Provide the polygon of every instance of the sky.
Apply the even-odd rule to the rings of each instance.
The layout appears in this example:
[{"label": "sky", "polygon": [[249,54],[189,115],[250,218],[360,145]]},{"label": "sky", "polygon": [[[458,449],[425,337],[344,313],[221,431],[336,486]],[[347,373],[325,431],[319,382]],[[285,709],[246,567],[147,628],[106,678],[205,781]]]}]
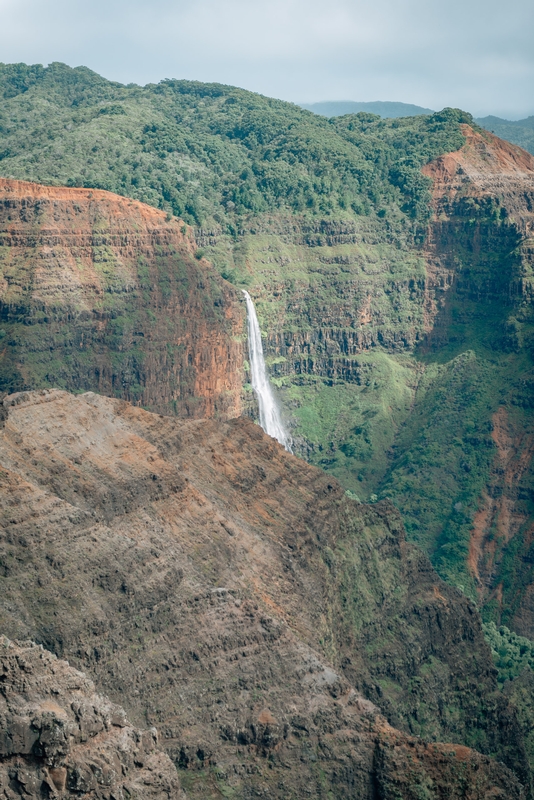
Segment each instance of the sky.
[{"label": "sky", "polygon": [[490,114],[516,119],[534,114],[534,0],[320,0],[115,0],[0,0],[0,61],[48,64],[53,61],[87,66],[107,78],[121,82],[143,84],[173,77],[230,84],[293,102],[309,103],[328,100],[385,101],[408,102],[438,110],[446,106],[460,107],[478,116]]}]

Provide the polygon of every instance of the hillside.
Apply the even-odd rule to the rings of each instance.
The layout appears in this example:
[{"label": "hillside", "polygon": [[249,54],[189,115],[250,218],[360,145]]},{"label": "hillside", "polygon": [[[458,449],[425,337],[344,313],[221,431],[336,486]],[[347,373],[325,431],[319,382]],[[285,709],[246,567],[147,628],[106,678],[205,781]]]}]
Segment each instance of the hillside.
[{"label": "hillside", "polygon": [[457,126],[458,118],[470,118],[457,111],[404,120],[378,120],[367,115],[348,122],[329,121],[295,106],[228,86],[171,80],[144,87],[115,85],[83,67],[72,69],[59,63],[48,66],[4,65],[0,66],[0,92],[4,100],[0,113],[0,175],[44,183],[105,189],[169,210],[192,225],[222,226],[224,234],[234,235],[252,223],[248,218],[266,212],[306,212],[308,216],[340,214],[351,217],[405,204],[410,216],[422,210],[427,184],[420,178],[419,168],[431,158],[460,146],[463,140]]},{"label": "hillside", "polygon": [[[393,792],[418,800],[435,783],[453,798],[460,781],[483,775],[476,797],[515,783],[486,757],[498,755],[529,789],[527,759],[534,764],[534,644],[533,346],[534,160],[528,153],[484,130],[460,110],[387,121],[365,113],[330,119],[232,87],[173,80],[145,87],[116,85],[83,68],[0,65],[0,392],[47,391],[13,396],[0,447],[3,469],[3,630],[12,638],[33,638],[90,673],[99,690],[123,704],[137,727],[156,725],[191,797],[253,795],[259,782],[284,798],[310,790],[318,797]],[[257,307],[269,367],[299,454],[323,473],[285,454],[239,413],[256,414],[248,383],[242,287],[249,291]],[[409,540],[424,549],[446,584],[405,540],[401,517]],[[420,744],[424,741],[456,742],[486,754]],[[406,782],[410,757],[417,762],[413,786]],[[50,388],[106,394],[74,397]],[[447,767],[452,751],[464,766]],[[474,602],[483,615],[486,646]]]},{"label": "hillside", "polygon": [[434,564],[451,579],[459,574],[459,563],[466,564],[464,588],[472,581],[487,614],[530,637],[534,628],[530,607],[532,576],[529,567],[530,530],[533,523],[532,488],[532,414],[531,394],[534,321],[532,312],[534,160],[529,154],[492,136],[484,136],[466,129],[467,144],[457,153],[445,155],[423,169],[433,179],[434,217],[425,246],[430,284],[441,288],[428,312],[435,315],[417,351],[421,371],[411,413],[395,443],[395,449],[380,491],[396,497],[415,538],[434,553]]},{"label": "hillside", "polygon": [[[12,638],[32,638],[90,674],[99,691],[120,702],[136,726],[157,726],[160,744],[177,765],[181,785],[188,797],[358,798],[395,797],[412,800],[427,796],[473,800],[525,798],[530,782],[522,732],[513,707],[500,691],[477,611],[462,594],[439,579],[424,555],[406,543],[400,518],[390,502],[366,507],[352,501],[336,481],[288,453],[250,421],[179,421],[90,393],[74,396],[55,389],[5,397],[0,435],[2,595],[0,599],[0,627]],[[71,680],[60,692],[49,725],[61,728],[57,703],[69,703],[68,691],[92,692],[88,682],[34,647],[19,657],[19,665],[34,682],[44,669]],[[25,677],[25,708],[45,699]],[[87,701],[82,697],[62,714],[84,720]],[[64,769],[60,751],[46,751],[49,767]],[[148,758],[136,755],[137,766],[151,769]],[[120,736],[120,718],[110,737]],[[99,710],[91,731],[98,734]]]},{"label": "hillside", "polygon": [[534,115],[525,119],[512,121],[493,116],[488,116],[475,120],[479,125],[500,137],[520,146],[532,154],[534,154]]},{"label": "hillside", "polygon": [[[430,109],[407,103],[393,102],[378,102],[328,101],[309,104],[301,103],[301,108],[311,111],[316,114],[326,117],[336,117],[363,112],[377,115],[383,118],[399,118],[433,114],[434,112]],[[476,124],[504,139],[523,148],[534,155],[534,117],[518,120],[509,120],[490,115],[482,118],[475,118]]]},{"label": "hillside", "polygon": [[[190,314],[180,285],[167,282],[179,267],[168,254],[163,273],[157,263],[157,247],[149,252],[150,278],[134,277],[133,307],[123,305],[129,294],[106,286],[83,326],[91,344],[80,358],[82,316],[69,317],[68,302],[49,315],[50,300],[35,299],[18,309],[4,301],[4,389],[49,387],[98,390],[178,415],[254,413],[243,348],[244,316],[238,290],[247,287],[257,305],[268,363],[292,429],[297,453],[335,476],[360,499],[392,498],[402,513],[410,539],[423,546],[442,575],[480,603],[487,618],[534,639],[530,532],[533,520],[531,458],[532,317],[531,313],[533,165],[527,154],[477,127],[466,113],[449,109],[430,116],[385,120],[364,113],[328,120],[285,103],[226,86],[172,80],[145,87],[115,85],[86,69],[54,64],[47,68],[5,64],[0,70],[2,92],[0,173],[17,179],[104,188],[167,209],[157,219],[188,250],[186,273],[209,275],[210,289],[201,288],[192,301],[197,332],[180,356],[185,329],[175,331],[175,307],[188,326]],[[10,193],[22,191],[12,179],[3,183],[3,258],[11,262],[10,225],[21,231],[19,262],[32,265],[35,225],[25,209],[41,203],[38,194],[11,210]],[[195,364],[200,342],[210,342],[221,321],[225,327],[216,357],[208,344]],[[62,247],[69,253],[67,211],[57,223]],[[111,311],[102,335],[95,314],[104,299]],[[129,231],[138,223],[127,219],[133,206],[114,198]],[[178,348],[172,358],[162,351],[169,336]],[[101,381],[98,358],[114,362]],[[87,264],[102,257],[97,249],[86,252]],[[115,254],[108,265],[111,277],[119,274]],[[39,327],[25,324],[39,313],[43,322]],[[134,311],[139,330],[128,329]],[[116,330],[113,314],[125,324]]]},{"label": "hillside", "polygon": [[431,114],[435,113],[430,109],[407,103],[386,101],[364,102],[342,101],[328,101],[309,104],[300,104],[301,107],[320,115],[328,117],[342,116],[348,114],[356,114],[360,112],[375,114],[384,118],[396,118]]}]

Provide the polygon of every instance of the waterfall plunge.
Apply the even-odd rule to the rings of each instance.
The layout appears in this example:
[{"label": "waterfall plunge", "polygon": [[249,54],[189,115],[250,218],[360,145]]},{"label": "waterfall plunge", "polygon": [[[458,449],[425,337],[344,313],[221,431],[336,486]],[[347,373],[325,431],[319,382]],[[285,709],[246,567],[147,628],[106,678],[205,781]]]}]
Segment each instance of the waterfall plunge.
[{"label": "waterfall plunge", "polygon": [[291,452],[291,440],[282,422],[279,409],[273,394],[267,373],[264,358],[259,325],[253,302],[248,292],[242,290],[246,298],[247,312],[248,345],[252,387],[258,400],[260,420],[260,425],[265,432],[284,446],[287,451]]}]

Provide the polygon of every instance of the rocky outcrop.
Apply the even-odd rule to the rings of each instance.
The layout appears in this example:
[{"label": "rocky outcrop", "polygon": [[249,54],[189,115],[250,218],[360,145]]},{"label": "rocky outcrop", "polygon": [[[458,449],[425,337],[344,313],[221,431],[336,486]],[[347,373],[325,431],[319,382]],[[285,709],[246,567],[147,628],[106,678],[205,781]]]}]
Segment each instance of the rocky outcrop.
[{"label": "rocky outcrop", "polygon": [[[187,422],[160,416],[90,393],[76,397],[56,390],[12,395],[3,401],[9,413],[0,437],[3,596],[0,602],[0,626],[11,637],[34,639],[88,672],[103,692],[120,701],[135,724],[157,726],[162,746],[176,763],[184,790],[191,797],[237,796],[384,797],[420,798],[425,791],[440,797],[521,797],[530,780],[520,732],[513,710],[497,690],[495,674],[474,606],[458,592],[439,580],[426,558],[406,543],[398,514],[388,502],[372,507],[355,504],[334,480],[289,454],[249,420]],[[488,757],[494,753],[508,768]]]},{"label": "rocky outcrop", "polygon": [[[457,152],[444,155],[423,168],[423,173],[432,179],[434,215],[426,245],[430,289],[441,290],[441,299],[437,305],[429,299],[427,303],[429,336],[433,346],[445,344],[451,328],[451,311],[455,299],[487,304],[499,303],[503,320],[519,302],[531,302],[534,283],[534,157],[520,148],[499,139],[488,132],[481,133],[464,124],[465,146]],[[470,309],[472,319],[477,313]]]},{"label": "rocky outcrop", "polygon": [[1,329],[0,388],[38,388],[54,385],[77,391],[91,389],[180,416],[235,416],[240,413],[243,353],[240,339],[244,316],[235,291],[219,277],[207,263],[194,258],[196,246],[189,230],[181,221],[151,207],[103,191],[51,187],[0,178],[0,323]]},{"label": "rocky outcrop", "polygon": [[0,796],[3,800],[82,797],[97,800],[125,800],[131,798],[158,800],[175,800],[185,797],[180,787],[175,768],[169,758],[157,749],[157,734],[155,730],[141,731],[132,727],[122,709],[96,693],[93,683],[84,675],[32,642],[17,643],[0,636],[0,722],[2,734],[0,742]]},{"label": "rocky outcrop", "polygon": [[497,200],[523,232],[527,235],[533,231],[534,210],[532,204],[532,196],[534,192],[534,157],[522,148],[505,141],[486,131],[475,130],[465,123],[461,128],[466,141],[461,150],[443,155],[423,168],[422,172],[433,180],[433,194],[435,209],[439,216],[455,208],[455,204],[462,198],[488,197]]},{"label": "rocky outcrop", "polygon": [[[147,731],[136,730],[128,722],[123,710],[94,692],[94,685],[86,676],[34,643],[18,643],[0,636],[0,660],[2,741],[0,745],[0,794],[4,800],[83,797],[98,800],[179,800],[186,797],[180,785],[175,767],[167,756],[157,750],[157,731],[153,728]],[[354,739],[355,732],[346,730],[327,745],[330,749],[345,750],[345,765],[352,772],[360,772],[366,744],[367,770],[384,797],[391,796],[419,800],[421,791],[432,789],[435,797],[467,797],[481,800],[489,790],[494,798],[523,797],[522,790],[502,766],[465,747],[425,744],[402,735],[382,721],[380,729],[374,731],[375,749],[372,753],[364,735]],[[264,709],[249,730],[240,732],[241,739],[250,734],[264,756],[276,747],[278,723],[269,711]],[[370,722],[376,711],[371,704],[354,697],[348,704],[347,722],[354,724],[354,717],[366,720],[365,729],[372,729]],[[267,796],[286,796],[284,792],[276,790]],[[357,752],[360,769],[351,765]],[[230,787],[219,781],[228,794]],[[264,793],[259,786],[253,794]],[[214,796],[209,787],[205,796]],[[365,787],[353,786],[359,792]],[[461,794],[467,786],[468,795]]]}]

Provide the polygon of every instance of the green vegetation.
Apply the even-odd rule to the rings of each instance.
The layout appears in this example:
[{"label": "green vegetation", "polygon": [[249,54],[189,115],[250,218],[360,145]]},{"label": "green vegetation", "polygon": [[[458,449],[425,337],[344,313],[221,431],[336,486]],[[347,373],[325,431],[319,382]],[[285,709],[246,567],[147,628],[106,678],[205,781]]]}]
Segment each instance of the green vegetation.
[{"label": "green vegetation", "polygon": [[395,440],[396,433],[409,413],[416,377],[413,363],[407,358],[394,358],[384,352],[366,353],[350,359],[350,367],[355,379],[353,383],[340,380],[329,381],[313,376],[292,382],[284,392],[285,403],[291,408],[300,429],[305,431],[311,449],[307,459],[334,474],[357,495],[370,496],[388,468],[388,452]]},{"label": "green vegetation", "polygon": [[501,138],[505,139],[523,148],[534,155],[534,116],[529,116],[528,118],[516,121],[512,121],[493,116],[488,116],[483,118],[478,119],[477,123],[484,128],[494,133]]},{"label": "green vegetation", "polygon": [[[207,260],[236,288],[248,287],[256,303],[269,369],[294,435],[296,452],[340,479],[350,499],[369,503],[389,497],[401,511],[409,539],[424,549],[441,575],[476,601],[489,586],[482,612],[501,687],[517,704],[525,732],[534,729],[533,644],[510,630],[520,618],[527,590],[534,583],[533,472],[529,441],[533,441],[534,323],[528,288],[534,286],[533,268],[512,218],[497,198],[461,197],[432,228],[432,244],[454,277],[454,285],[436,291],[429,280],[427,234],[431,210],[430,183],[420,168],[442,153],[459,149],[465,141],[459,124],[474,121],[455,108],[410,118],[386,119],[365,112],[326,119],[293,105],[227,86],[174,80],[144,87],[113,84],[85,68],[0,65],[0,175],[45,183],[105,189],[151,204],[193,226],[196,260]],[[1,306],[0,391],[15,391],[27,385],[99,390],[143,404],[152,365],[165,363],[166,395],[186,398],[165,405],[164,412],[190,413],[199,399],[191,396],[194,370],[176,336],[190,321],[168,312],[170,298],[199,291],[198,308],[216,326],[225,324],[219,304],[220,285],[191,278],[178,253],[162,253],[151,266],[140,256],[134,268],[140,290],[136,295],[122,290],[121,268],[108,246],[94,244],[93,263],[105,290],[100,302],[107,321],[104,333],[98,333],[89,314],[78,319],[63,313],[59,296],[50,307],[26,305],[27,266],[11,262],[10,248],[0,245],[0,269],[15,299]],[[386,586],[391,600],[402,583],[394,571],[388,574],[378,555],[364,576],[353,544],[329,552],[324,564],[337,575],[335,603],[357,631],[369,621],[371,602]],[[381,678],[377,701],[395,709],[401,696],[412,698],[413,708],[401,721],[415,733],[437,735],[435,711],[427,705],[418,678],[399,672],[398,678]],[[469,559],[474,523],[489,496],[506,500],[516,519],[506,530],[488,514],[487,550],[479,566],[488,573],[481,580]],[[385,652],[390,662],[392,629],[365,645],[369,658]],[[420,670],[438,685],[447,683],[445,663],[433,657]],[[443,717],[450,731],[462,728],[461,710],[453,701],[444,704]],[[483,699],[473,697],[471,745],[490,749],[475,737]],[[411,637],[415,653],[418,634],[397,617],[397,636]],[[243,391],[244,406],[254,414],[252,390],[247,382]],[[522,467],[506,476],[508,452]],[[534,764],[534,734],[527,734],[529,753]],[[504,443],[495,427],[502,418]],[[214,792],[224,795],[213,773]],[[205,779],[186,773],[185,781]],[[421,797],[432,790],[421,785]]]},{"label": "green vegetation", "polygon": [[491,648],[494,661],[498,671],[498,680],[501,685],[516,678],[525,670],[534,670],[534,643],[525,637],[520,636],[503,625],[497,627],[494,622],[484,624],[484,631],[486,639]]},{"label": "green vegetation", "polygon": [[498,679],[499,685],[517,709],[517,717],[523,732],[526,752],[530,765],[534,764],[534,643],[529,639],[517,634],[504,625],[496,626],[494,622],[484,624],[484,633],[491,650],[494,662],[498,672]]},{"label": "green vegetation", "polygon": [[295,106],[226,86],[174,80],[144,87],[121,85],[107,81],[84,67],[73,69],[57,62],[48,66],[4,65],[0,66],[0,94],[4,97],[0,114],[0,174],[42,182],[107,189],[169,210],[194,225],[221,224],[231,233],[236,233],[250,215],[280,209],[309,214],[342,212],[364,214],[395,204],[402,206],[411,217],[426,215],[428,181],[421,176],[419,167],[440,153],[460,147],[463,141],[457,121],[470,121],[470,116],[450,109],[436,115],[389,121],[367,113],[327,121]]},{"label": "green vegetation", "polygon": [[416,390],[413,410],[395,442],[395,452],[388,472],[380,486],[380,495],[392,497],[402,510],[408,535],[429,553],[441,574],[475,599],[476,595],[472,577],[467,568],[467,557],[473,518],[495,454],[491,431],[491,415],[498,400],[502,371],[476,355],[473,351],[467,351],[444,365],[428,363]]}]

